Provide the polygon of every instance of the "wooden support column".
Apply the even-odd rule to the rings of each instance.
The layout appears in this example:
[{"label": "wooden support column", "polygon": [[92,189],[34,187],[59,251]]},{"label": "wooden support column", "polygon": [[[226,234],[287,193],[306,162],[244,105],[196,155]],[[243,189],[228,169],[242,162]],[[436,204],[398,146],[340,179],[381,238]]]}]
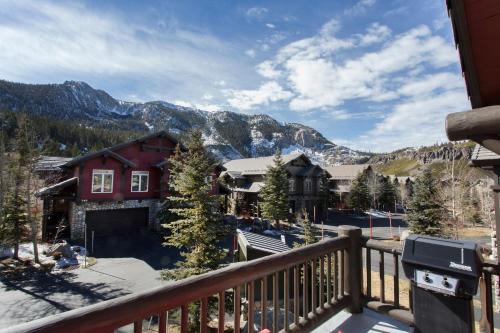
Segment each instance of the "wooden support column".
[{"label": "wooden support column", "polygon": [[345,285],[345,292],[352,298],[349,307],[349,311],[352,313],[362,313],[362,255],[361,238],[362,232],[360,228],[347,225],[341,225],[338,230],[339,236],[345,236],[349,237],[349,247],[346,252],[347,257],[344,261],[344,275],[342,278]]},{"label": "wooden support column", "polygon": [[43,201],[42,220],[42,239],[46,241],[47,239],[47,222],[48,216],[50,209],[49,210],[50,205],[50,201],[48,200],[52,200],[51,197],[43,197]]}]

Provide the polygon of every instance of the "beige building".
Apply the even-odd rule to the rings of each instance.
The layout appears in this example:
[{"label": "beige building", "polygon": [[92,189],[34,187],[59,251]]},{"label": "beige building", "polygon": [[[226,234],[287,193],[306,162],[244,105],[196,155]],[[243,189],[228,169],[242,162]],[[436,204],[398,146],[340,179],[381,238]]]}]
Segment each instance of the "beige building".
[{"label": "beige building", "polygon": [[[224,164],[225,171],[219,176],[231,193],[229,203],[229,210],[236,215],[259,215],[258,200],[258,195],[263,186],[266,173],[268,168],[274,165],[274,156],[252,158],[233,160]],[[308,157],[301,153],[297,153],[282,156],[288,176],[289,186],[289,204],[291,213],[297,212],[304,207],[311,215],[316,207],[317,216],[320,216],[324,199],[320,196],[321,182],[324,176],[328,176],[321,167],[312,163]]]}]

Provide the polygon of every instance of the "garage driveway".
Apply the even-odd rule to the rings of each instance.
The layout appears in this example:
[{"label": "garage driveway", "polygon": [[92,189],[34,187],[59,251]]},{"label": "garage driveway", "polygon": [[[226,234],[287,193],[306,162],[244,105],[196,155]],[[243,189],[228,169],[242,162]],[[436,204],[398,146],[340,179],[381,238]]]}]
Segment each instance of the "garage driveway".
[{"label": "garage driveway", "polygon": [[160,270],[164,268],[173,267],[179,256],[179,250],[162,246],[163,238],[155,233],[136,233],[138,234],[103,237],[94,239],[94,255],[97,259],[97,264],[86,269],[81,268],[69,271],[53,273],[48,273],[30,269],[21,274],[15,276],[7,277],[0,273],[0,329],[13,325],[107,300],[132,293],[150,289],[166,283],[160,280]]},{"label": "garage driveway", "polygon": [[164,241],[163,236],[155,232],[144,231],[131,234],[126,234],[98,237],[94,239],[93,252],[90,237],[87,241],[87,247],[91,252],[91,256],[98,258],[135,258],[143,261],[151,267],[156,270],[174,267],[176,262],[181,259],[180,252],[178,249],[162,245]]},{"label": "garage driveway", "polygon": [[4,328],[9,326],[96,303],[131,293],[149,289],[164,283],[159,278],[159,271],[156,271],[143,261],[135,258],[100,258],[95,266],[85,269],[81,268],[67,272],[49,273],[30,269],[21,274],[9,278],[0,275],[0,328]]}]

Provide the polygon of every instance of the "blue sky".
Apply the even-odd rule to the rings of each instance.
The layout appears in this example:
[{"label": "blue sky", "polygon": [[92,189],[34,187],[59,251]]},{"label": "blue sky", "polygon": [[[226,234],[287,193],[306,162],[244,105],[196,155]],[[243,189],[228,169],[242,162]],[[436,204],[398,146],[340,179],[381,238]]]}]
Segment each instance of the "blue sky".
[{"label": "blue sky", "polygon": [[61,83],[67,80],[79,80],[106,91],[116,98],[128,101],[161,100],[211,111],[224,110],[253,114],[266,113],[284,122],[300,122],[314,127],[330,140],[357,149],[382,152],[409,146],[429,145],[446,140],[444,129],[444,118],[447,113],[469,109],[469,105],[444,1],[427,0],[417,1],[390,0],[326,1],[161,1],[157,0],[139,1],[48,1],[0,0],[0,78],[17,82],[38,83]]}]

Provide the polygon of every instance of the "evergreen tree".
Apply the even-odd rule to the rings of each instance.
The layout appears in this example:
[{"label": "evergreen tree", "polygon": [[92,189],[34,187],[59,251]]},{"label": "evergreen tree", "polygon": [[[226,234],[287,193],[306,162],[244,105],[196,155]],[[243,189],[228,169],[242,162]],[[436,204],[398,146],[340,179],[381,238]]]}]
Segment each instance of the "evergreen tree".
[{"label": "evergreen tree", "polygon": [[370,207],[371,199],[370,192],[367,183],[368,180],[366,174],[360,173],[355,179],[352,184],[350,192],[347,198],[347,203],[350,208],[358,209],[364,211]]},{"label": "evergreen tree", "polygon": [[168,210],[179,217],[164,226],[171,232],[166,239],[166,244],[182,249],[183,261],[176,263],[180,269],[178,278],[183,278],[191,275],[198,274],[217,268],[224,255],[221,242],[225,235],[225,229],[222,222],[222,216],[220,212],[220,203],[217,197],[210,194],[211,184],[206,182],[207,177],[211,175],[214,167],[214,163],[204,148],[201,131],[191,132],[187,140],[186,145],[187,151],[182,151],[178,148],[174,157],[170,159],[170,184],[173,195],[169,198],[175,207]]},{"label": "evergreen tree", "polygon": [[384,210],[390,210],[394,208],[394,205],[396,201],[397,197],[396,189],[392,181],[389,178],[382,180],[381,191],[379,198],[379,203]]},{"label": "evergreen tree", "polygon": [[6,198],[3,210],[3,215],[4,231],[7,233],[3,236],[7,239],[6,243],[14,246],[14,258],[19,259],[19,246],[22,241],[24,241],[28,233],[26,213],[25,209],[26,203],[22,195],[22,191],[21,187],[24,180],[24,176],[19,166],[19,161],[12,159],[10,167],[10,176],[14,178],[14,187],[12,192],[8,194],[7,198]]},{"label": "evergreen tree", "polygon": [[260,202],[263,217],[275,222],[278,227],[280,220],[285,220],[288,216],[288,179],[287,174],[281,155],[281,151],[277,150],[274,159],[274,165],[268,168],[265,177],[264,184],[259,195]]},{"label": "evergreen tree", "polygon": [[33,249],[34,259],[36,263],[39,263],[37,240],[38,230],[38,225],[33,215],[32,208],[33,199],[37,200],[34,194],[34,187],[36,188],[35,170],[37,162],[39,158],[39,152],[36,146],[36,139],[35,134],[29,119],[25,117],[20,117],[19,122],[16,140],[19,157],[18,163],[19,163],[20,172],[24,175],[25,180],[22,186],[25,197],[25,203],[26,219],[30,226],[30,233]]},{"label": "evergreen tree", "polygon": [[429,167],[417,179],[415,183],[413,196],[409,204],[407,215],[407,221],[409,224],[409,229],[416,234],[424,234],[428,235],[439,236],[443,234],[442,225],[442,221],[445,215],[443,203],[438,191],[436,182]]},{"label": "evergreen tree", "polygon": [[328,179],[326,175],[326,172],[323,172],[320,176],[318,180],[318,191],[317,191],[319,199],[320,205],[320,210],[322,213],[322,219],[326,219],[327,215],[327,211],[329,206],[330,196],[330,191]]},{"label": "evergreen tree", "polygon": [[310,221],[307,211],[307,210],[303,209],[301,213],[300,219],[303,226],[304,232],[304,240],[306,245],[309,245],[317,242],[317,239],[318,231],[314,224]]},{"label": "evergreen tree", "polygon": [[9,225],[4,221],[4,212],[5,202],[6,196],[5,196],[7,188],[6,165],[7,156],[5,152],[4,136],[3,132],[3,128],[4,127],[0,126],[0,247],[3,245],[7,245],[9,242],[11,234],[9,229]]}]

